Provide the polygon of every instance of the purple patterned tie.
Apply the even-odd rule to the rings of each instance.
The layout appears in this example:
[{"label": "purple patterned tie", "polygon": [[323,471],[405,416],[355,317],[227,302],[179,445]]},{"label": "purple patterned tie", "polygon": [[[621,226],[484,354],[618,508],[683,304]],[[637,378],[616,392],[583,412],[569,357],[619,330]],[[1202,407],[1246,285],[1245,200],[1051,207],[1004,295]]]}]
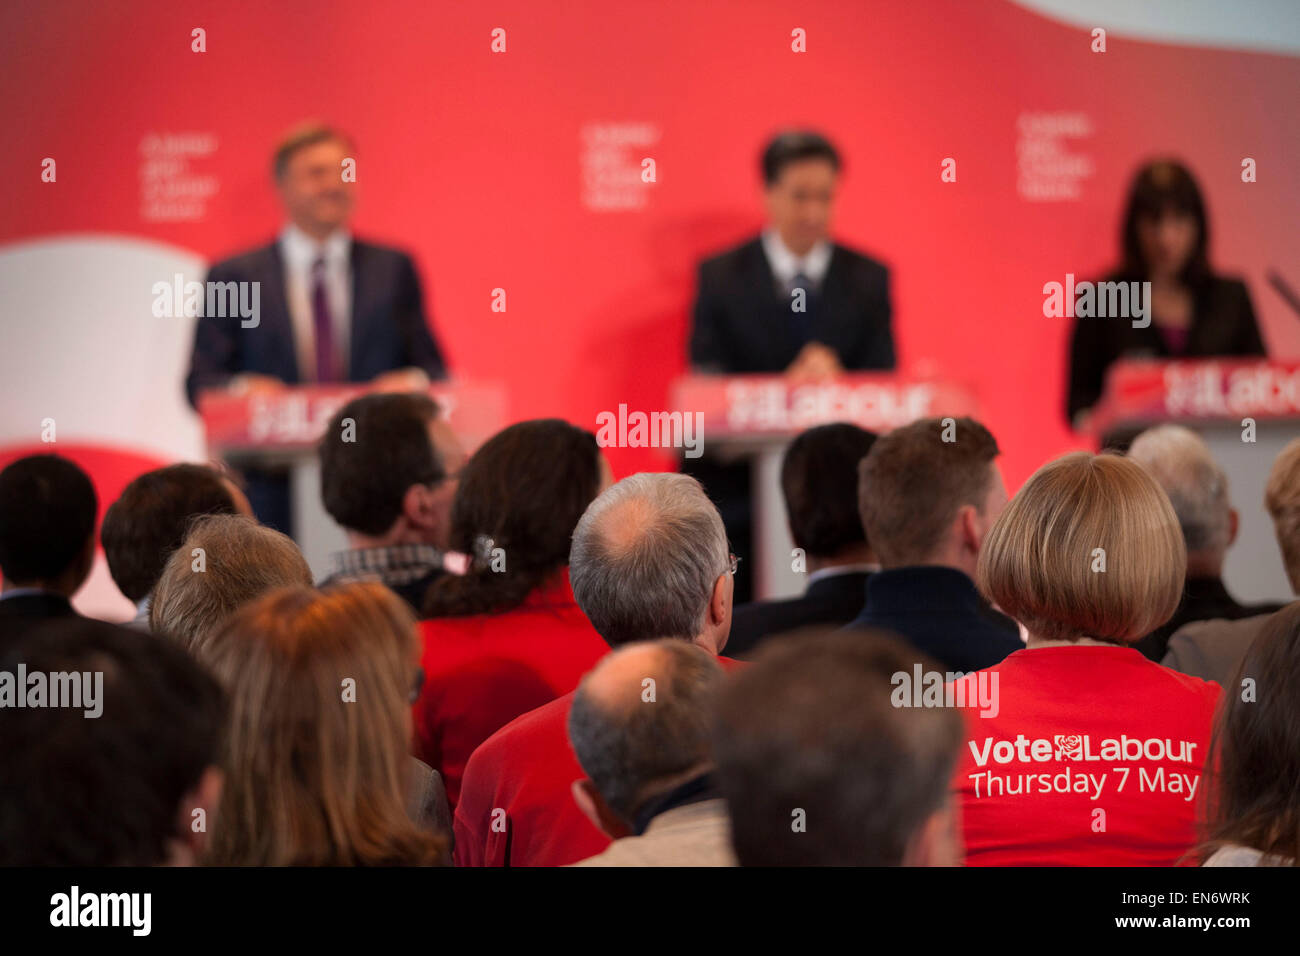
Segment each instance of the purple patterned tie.
[{"label": "purple patterned tie", "polygon": [[325,261],[323,257],[315,260],[312,266],[312,308],[314,332],[316,368],[316,382],[332,382],[338,380],[337,357],[334,342],[334,331],[330,312],[326,286]]}]

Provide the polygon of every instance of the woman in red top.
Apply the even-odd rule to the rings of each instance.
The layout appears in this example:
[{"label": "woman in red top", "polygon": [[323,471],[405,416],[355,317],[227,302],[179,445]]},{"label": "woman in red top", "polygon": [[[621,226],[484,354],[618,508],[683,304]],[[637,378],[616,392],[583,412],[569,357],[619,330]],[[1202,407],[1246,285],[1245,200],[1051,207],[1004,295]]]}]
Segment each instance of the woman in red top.
[{"label": "woman in red top", "polygon": [[1031,477],[995,524],[981,550],[977,577],[981,591],[1028,630],[1027,646],[992,668],[965,676],[949,687],[958,706],[965,702],[968,732],[956,773],[969,865],[1173,865],[1197,841],[1196,812],[1205,782],[1204,770],[1219,687],[1157,665],[1129,646],[1173,615],[1182,591],[1186,554],[1180,527],[1166,495],[1139,465],[1120,456],[1075,453],[1048,463]]},{"label": "woman in red top", "polygon": [[444,576],[431,586],[425,600],[422,626],[424,683],[415,705],[415,754],[442,774],[452,808],[458,802],[461,777],[471,752],[498,729],[520,715],[567,693],[608,649],[574,601],[567,570],[571,533],[588,505],[611,480],[594,435],[559,419],[526,421],[506,428],[483,445],[462,470],[451,516],[451,548],[473,556],[472,565],[464,576]]}]

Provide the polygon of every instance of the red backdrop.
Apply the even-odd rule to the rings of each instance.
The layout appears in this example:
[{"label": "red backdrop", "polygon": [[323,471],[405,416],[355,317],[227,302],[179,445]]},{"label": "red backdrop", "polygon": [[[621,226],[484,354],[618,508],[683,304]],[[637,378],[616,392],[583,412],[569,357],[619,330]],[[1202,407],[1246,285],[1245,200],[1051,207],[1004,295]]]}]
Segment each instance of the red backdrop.
[{"label": "red backdrop", "polygon": [[[1284,356],[1300,353],[1297,324],[1262,275],[1275,265],[1297,286],[1297,58],[1109,38],[1105,54],[1091,52],[1089,34],[1007,3],[736,2],[574,3],[222,3],[217,10],[182,0],[139,0],[128,5],[45,0],[0,11],[0,95],[9,118],[0,171],[7,199],[0,237],[6,248],[67,232],[141,236],[213,258],[268,239],[281,223],[267,173],[269,150],[286,127],[305,117],[325,117],[350,131],[358,141],[359,234],[411,248],[422,268],[430,311],[456,374],[511,383],[513,418],[559,415],[592,427],[600,410],[663,408],[669,383],[683,368],[695,260],[760,226],[756,156],[762,140],[781,125],[809,125],[827,131],[848,158],[835,233],[892,265],[900,363],[971,383],[1004,450],[1008,482],[1014,489],[1042,460],[1079,442],[1064,428],[1061,397],[1068,321],[1042,317],[1042,283],[1102,271],[1113,259],[1123,189],[1136,164],[1154,154],[1182,155],[1202,180],[1213,217],[1212,256],[1220,269],[1247,277],[1271,349]],[[657,129],[657,181],[635,211],[593,211],[582,204],[583,128],[592,123],[648,123]],[[141,215],[141,142],[152,133],[211,133],[218,149],[193,167],[219,184],[197,221],[153,222]],[[1018,118],[1036,112],[1083,114],[1092,132],[1066,145],[1090,167],[1075,202],[1029,202],[1017,193]],[[5,391],[66,388],[56,361],[4,384]],[[655,451],[610,451],[616,474],[670,464]],[[1241,183],[1240,163],[1246,155],[1258,161],[1258,183]],[[43,157],[58,159],[57,184],[39,180]],[[944,157],[957,159],[957,183],[939,181]],[[490,52],[491,30],[506,29],[507,53]],[[110,397],[116,385],[111,365],[93,386]],[[206,29],[207,53],[191,52],[191,29]],[[507,291],[508,312],[491,312],[491,289]],[[791,52],[791,29],[807,32],[807,53]],[[35,423],[23,435],[0,435],[11,446],[35,441]],[[6,289],[4,323],[20,323]]]}]

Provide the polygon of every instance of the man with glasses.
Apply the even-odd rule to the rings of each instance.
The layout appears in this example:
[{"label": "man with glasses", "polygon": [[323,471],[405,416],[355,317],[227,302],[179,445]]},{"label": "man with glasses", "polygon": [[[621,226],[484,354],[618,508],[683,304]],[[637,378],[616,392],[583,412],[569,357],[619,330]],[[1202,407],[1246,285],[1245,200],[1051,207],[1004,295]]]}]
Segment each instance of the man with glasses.
[{"label": "man with glasses", "polygon": [[[575,600],[599,635],[614,649],[651,640],[681,641],[717,658],[725,671],[738,663],[723,657],[731,627],[737,558],[729,549],[721,516],[696,479],[676,473],[640,473],[613,484],[590,504],[573,533],[569,569]],[[625,727],[588,752],[590,767],[581,766],[567,735],[573,692],[524,714],[494,734],[474,751],[463,773],[455,815],[455,860],[459,866],[556,866],[576,863],[605,851],[613,834],[621,837],[634,828],[636,820],[611,821],[605,833],[595,827],[576,801],[572,786],[608,757],[616,771],[594,771],[605,782],[629,784],[626,767],[662,759],[666,755],[654,729]],[[689,793],[660,791],[656,796],[681,805],[714,798],[711,781],[690,780]],[[707,811],[705,821],[694,820],[708,832],[708,857],[717,860],[717,814]],[[656,689],[656,706],[666,706],[671,685]],[[677,850],[660,845],[659,854],[681,864]],[[672,826],[671,844],[683,834]],[[635,686],[646,689],[639,674]],[[614,753],[627,753],[630,764]]]},{"label": "man with glasses", "polygon": [[324,508],[347,533],[349,549],[331,555],[331,570],[323,584],[355,580],[375,580],[385,584],[411,604],[418,616],[427,587],[443,572],[450,529],[450,512],[458,474],[467,458],[455,434],[439,415],[438,405],[422,393],[383,393],[358,397],[338,410],[320,442],[321,489]]}]

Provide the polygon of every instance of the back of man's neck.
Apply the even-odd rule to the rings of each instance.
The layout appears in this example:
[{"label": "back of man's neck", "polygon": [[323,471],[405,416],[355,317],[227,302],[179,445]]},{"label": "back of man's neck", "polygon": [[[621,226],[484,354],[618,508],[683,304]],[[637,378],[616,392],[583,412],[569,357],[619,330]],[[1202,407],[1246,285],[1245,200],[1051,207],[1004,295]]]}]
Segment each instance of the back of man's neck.
[{"label": "back of man's neck", "polygon": [[882,570],[891,571],[918,569],[944,569],[958,572],[973,580],[975,568],[964,566],[958,562],[936,558],[926,560],[921,560],[883,565]]},{"label": "back of man's neck", "polygon": [[808,555],[807,560],[807,570],[810,575],[818,572],[841,568],[854,568],[878,566],[878,560],[868,547],[862,546],[843,550],[832,556],[820,556]]}]

